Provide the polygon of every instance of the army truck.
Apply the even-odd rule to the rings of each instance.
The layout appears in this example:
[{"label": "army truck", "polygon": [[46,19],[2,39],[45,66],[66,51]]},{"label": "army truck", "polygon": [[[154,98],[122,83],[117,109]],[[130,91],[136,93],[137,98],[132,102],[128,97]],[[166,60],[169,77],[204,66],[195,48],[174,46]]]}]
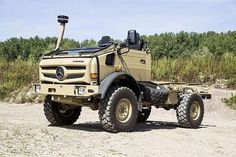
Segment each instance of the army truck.
[{"label": "army truck", "polygon": [[179,124],[184,127],[197,128],[201,124],[204,114],[204,108],[203,99],[208,99],[212,96],[206,92],[203,86],[195,85],[184,83],[159,82],[151,81],[151,55],[142,37],[134,30],[130,30],[124,43],[119,44],[112,41],[109,36],[103,36],[99,42],[97,47],[91,48],[76,48],[64,50],[59,48],[62,41],[66,24],[69,18],[66,16],[58,16],[58,21],[60,24],[60,31],[55,51],[44,54],[40,62],[39,67],[40,83],[33,85],[34,92],[45,95],[44,112],[47,119],[51,124],[59,126],[64,125],[71,125],[79,118],[82,107],[89,107],[93,110],[98,110],[100,122],[103,128],[107,131],[112,132],[131,131],[137,122],[145,122],[148,118],[151,112],[152,107],[168,109],[175,109]]}]

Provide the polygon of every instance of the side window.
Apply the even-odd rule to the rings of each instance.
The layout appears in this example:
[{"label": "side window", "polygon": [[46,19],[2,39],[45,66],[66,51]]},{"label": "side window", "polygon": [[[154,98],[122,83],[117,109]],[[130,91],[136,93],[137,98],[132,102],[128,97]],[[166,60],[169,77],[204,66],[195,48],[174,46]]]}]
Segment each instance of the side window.
[{"label": "side window", "polygon": [[109,54],[106,56],[106,59],[105,64],[108,65],[113,66],[114,64],[115,58],[115,54],[113,53]]}]

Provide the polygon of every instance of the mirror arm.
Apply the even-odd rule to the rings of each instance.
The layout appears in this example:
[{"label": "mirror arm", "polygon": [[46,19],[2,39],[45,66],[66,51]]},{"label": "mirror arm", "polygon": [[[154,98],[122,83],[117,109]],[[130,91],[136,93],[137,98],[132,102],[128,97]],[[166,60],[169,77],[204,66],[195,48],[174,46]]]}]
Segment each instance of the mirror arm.
[{"label": "mirror arm", "polygon": [[130,49],[129,47],[128,50],[125,52],[121,53],[121,50],[124,48],[119,48],[117,51],[118,56],[119,55],[122,55],[127,53],[131,50]]}]

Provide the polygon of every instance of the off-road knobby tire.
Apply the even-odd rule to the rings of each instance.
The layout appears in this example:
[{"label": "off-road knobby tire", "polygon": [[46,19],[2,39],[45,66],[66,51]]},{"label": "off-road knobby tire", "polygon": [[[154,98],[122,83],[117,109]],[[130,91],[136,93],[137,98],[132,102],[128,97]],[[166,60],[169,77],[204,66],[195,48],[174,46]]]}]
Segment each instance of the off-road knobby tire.
[{"label": "off-road knobby tire", "polygon": [[[198,94],[194,93],[183,93],[179,95],[179,106],[177,108],[176,113],[179,124],[183,127],[198,128],[201,123],[203,119],[204,113],[204,106],[202,98]],[[200,112],[198,118],[194,120],[195,119],[192,119],[190,115],[190,110],[191,106],[195,100],[196,101],[199,103],[200,108]]]},{"label": "off-road knobby tire", "polygon": [[149,109],[144,109],[141,111],[139,111],[138,115],[137,122],[145,122],[149,117],[151,112],[151,108]]},{"label": "off-road knobby tire", "polygon": [[160,89],[157,89],[150,87],[142,85],[141,84],[140,88],[143,93],[143,101],[150,102],[152,106],[153,105],[157,107],[161,106],[161,105],[165,104],[168,98],[168,89],[167,91],[164,87],[160,86]]},{"label": "off-road knobby tire", "polygon": [[46,96],[44,103],[44,113],[48,121],[53,125],[59,126],[62,125],[70,125],[74,123],[79,117],[81,112],[81,108],[80,106],[70,110],[68,111],[72,112],[68,115],[63,115],[63,113],[61,113],[59,109],[60,103],[52,101],[51,98],[51,96]]},{"label": "off-road knobby tire", "polygon": [[[107,131],[112,132],[131,131],[134,127],[136,123],[138,114],[138,104],[137,99],[133,91],[130,89],[126,87],[125,87],[114,86],[109,88],[105,96],[101,101],[99,105],[99,116],[100,122],[103,128]],[[127,122],[123,123],[121,123],[118,119],[116,115],[116,108],[119,101],[124,98],[126,98],[131,102],[132,108],[132,113],[130,117]]]}]

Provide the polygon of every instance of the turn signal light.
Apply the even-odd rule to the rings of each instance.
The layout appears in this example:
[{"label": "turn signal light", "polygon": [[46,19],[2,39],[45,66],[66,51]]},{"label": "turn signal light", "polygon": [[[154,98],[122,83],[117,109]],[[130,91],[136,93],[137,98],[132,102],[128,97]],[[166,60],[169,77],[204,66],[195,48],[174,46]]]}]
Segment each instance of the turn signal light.
[{"label": "turn signal light", "polygon": [[98,78],[98,74],[96,73],[91,73],[90,75],[91,79],[97,79]]},{"label": "turn signal light", "polygon": [[117,65],[114,69],[115,72],[121,72],[122,70],[122,66],[120,64],[118,67]]},{"label": "turn signal light", "polygon": [[115,67],[115,72],[121,72],[122,71],[121,67]]}]

